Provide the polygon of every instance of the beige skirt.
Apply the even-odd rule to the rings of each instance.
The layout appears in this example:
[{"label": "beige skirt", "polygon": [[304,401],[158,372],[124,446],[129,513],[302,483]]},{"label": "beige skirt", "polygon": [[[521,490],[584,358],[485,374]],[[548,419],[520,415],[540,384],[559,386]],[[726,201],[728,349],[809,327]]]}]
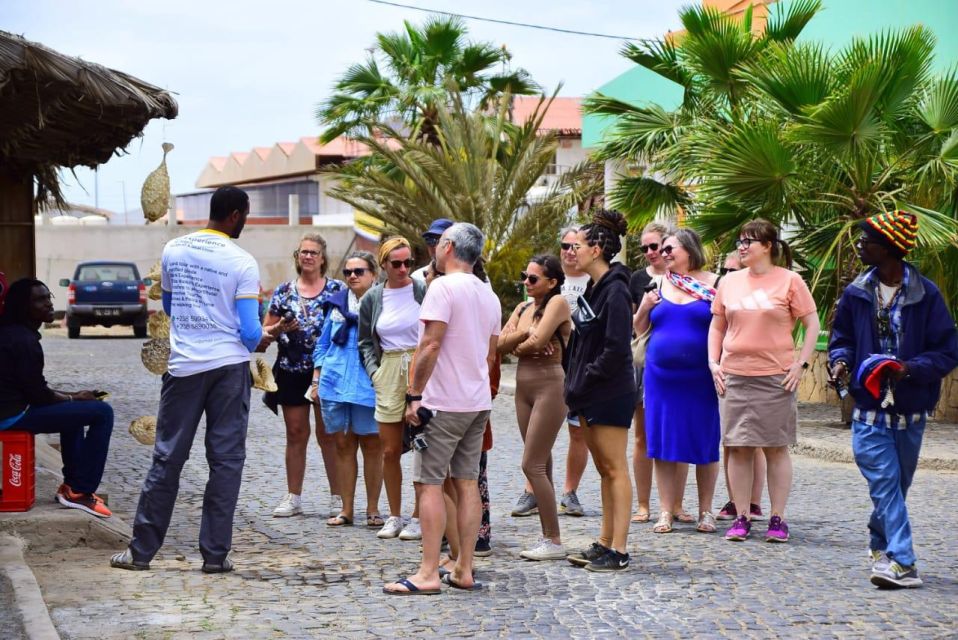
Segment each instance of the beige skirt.
[{"label": "beige skirt", "polygon": [[719,404],[723,446],[768,447],[779,447],[795,444],[797,440],[797,397],[795,393],[786,391],[782,385],[785,374],[765,376],[745,376],[726,374],[726,393],[719,397]]}]

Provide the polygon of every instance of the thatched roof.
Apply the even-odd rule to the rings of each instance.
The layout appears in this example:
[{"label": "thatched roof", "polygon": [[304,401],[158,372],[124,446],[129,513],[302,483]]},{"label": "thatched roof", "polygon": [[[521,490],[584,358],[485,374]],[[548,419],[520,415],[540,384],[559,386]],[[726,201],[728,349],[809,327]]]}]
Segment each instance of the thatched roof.
[{"label": "thatched roof", "polygon": [[125,148],[133,138],[139,136],[149,120],[159,117],[173,119],[177,114],[177,103],[167,92],[124,73],[73,57],[66,56],[20,36],[0,31],[0,162],[20,172],[33,174],[56,195],[56,167],[72,168],[81,165],[92,168],[109,160],[117,150]]}]

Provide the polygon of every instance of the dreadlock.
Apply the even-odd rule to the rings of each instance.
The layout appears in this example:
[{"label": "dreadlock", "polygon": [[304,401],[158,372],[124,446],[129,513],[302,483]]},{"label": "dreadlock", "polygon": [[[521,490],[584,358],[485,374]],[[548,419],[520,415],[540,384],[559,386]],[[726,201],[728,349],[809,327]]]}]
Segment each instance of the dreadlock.
[{"label": "dreadlock", "polygon": [[591,246],[599,246],[602,250],[603,259],[607,262],[611,262],[614,257],[621,251],[622,246],[620,236],[626,235],[628,227],[625,218],[619,211],[601,209],[594,212],[592,222],[581,227],[580,231],[585,233],[586,239]]}]

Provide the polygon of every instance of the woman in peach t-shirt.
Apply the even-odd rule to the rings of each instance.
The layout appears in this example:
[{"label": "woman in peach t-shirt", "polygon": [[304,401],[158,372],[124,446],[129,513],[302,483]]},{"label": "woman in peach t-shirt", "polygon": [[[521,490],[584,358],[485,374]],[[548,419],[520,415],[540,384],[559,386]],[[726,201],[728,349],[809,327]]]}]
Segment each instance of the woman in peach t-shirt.
[{"label": "woman in peach t-shirt", "polygon": [[[772,542],[788,542],[788,527],[783,517],[792,482],[792,466],[787,447],[796,442],[797,418],[796,390],[815,345],[820,326],[815,304],[806,285],[799,275],[790,270],[791,257],[788,245],[778,237],[778,230],[766,220],[753,220],[742,227],[737,245],[744,269],[723,278],[712,307],[713,317],[709,333],[709,364],[719,397],[723,444],[728,448],[728,474],[737,517],[726,534],[726,540],[745,541],[751,530],[750,505],[753,459],[756,449],[761,448],[766,456],[771,511],[766,540]],[[805,340],[799,355],[795,357],[792,333],[797,318],[805,326]],[[780,258],[787,268],[775,265]]]}]

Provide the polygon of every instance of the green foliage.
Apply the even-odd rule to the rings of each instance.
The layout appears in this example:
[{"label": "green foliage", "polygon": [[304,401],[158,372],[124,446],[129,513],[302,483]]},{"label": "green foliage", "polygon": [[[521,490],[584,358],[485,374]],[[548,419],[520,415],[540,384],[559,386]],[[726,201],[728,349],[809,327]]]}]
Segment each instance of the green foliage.
[{"label": "green foliage", "polygon": [[919,247],[908,257],[941,285],[953,312],[958,315],[958,161],[958,71],[934,78],[930,72],[935,41],[930,29],[917,25],[856,39],[834,52],[817,43],[795,43],[796,37],[821,8],[819,0],[798,0],[773,6],[764,34],[752,35],[748,13],[742,21],[708,8],[690,7],[680,13],[687,32],[679,42],[651,41],[625,48],[626,57],[684,86],[686,95],[681,107],[671,112],[654,105],[640,107],[599,95],[588,98],[586,111],[617,118],[598,153],[601,158],[619,161],[620,180],[610,195],[611,204],[627,214],[634,228],[656,217],[683,217],[721,250],[730,251],[741,224],[761,215],[782,227],[795,251],[798,265],[812,287],[823,316],[827,317],[839,292],[861,267],[853,246],[860,220],[885,210],[906,209],[919,215]]}]

